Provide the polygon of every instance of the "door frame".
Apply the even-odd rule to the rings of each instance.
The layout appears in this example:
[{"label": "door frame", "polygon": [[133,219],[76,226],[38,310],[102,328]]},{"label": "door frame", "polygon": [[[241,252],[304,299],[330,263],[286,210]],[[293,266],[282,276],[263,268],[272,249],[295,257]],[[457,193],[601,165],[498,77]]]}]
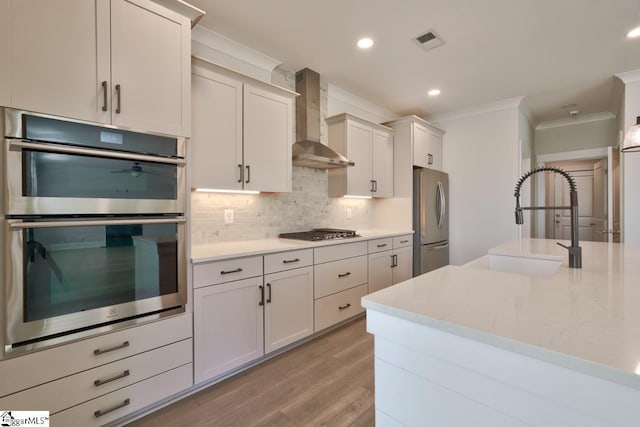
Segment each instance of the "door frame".
[{"label": "door frame", "polygon": [[[536,155],[536,161],[537,167],[541,167],[550,162],[586,160],[607,159],[607,164],[611,165],[611,151],[612,147],[600,147],[596,148]],[[535,216],[536,230],[535,238],[545,238],[546,223],[544,211],[532,211]],[[536,179],[536,205],[543,205],[545,200],[546,193],[545,188],[544,179]],[[611,212],[613,204],[613,194],[609,191],[607,199],[607,211]],[[610,172],[607,179],[609,183],[611,179]]]}]

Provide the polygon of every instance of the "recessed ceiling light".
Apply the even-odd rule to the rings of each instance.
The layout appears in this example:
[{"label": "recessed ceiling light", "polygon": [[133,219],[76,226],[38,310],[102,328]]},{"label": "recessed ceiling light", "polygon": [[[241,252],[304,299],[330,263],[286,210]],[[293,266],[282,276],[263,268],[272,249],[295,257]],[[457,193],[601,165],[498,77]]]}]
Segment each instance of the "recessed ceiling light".
[{"label": "recessed ceiling light", "polygon": [[362,49],[367,49],[373,46],[373,40],[369,38],[363,38],[359,40],[358,39],[357,46]]},{"label": "recessed ceiling light", "polygon": [[640,27],[636,27],[628,32],[626,36],[628,38],[635,38],[639,36],[640,36]]},{"label": "recessed ceiling light", "polygon": [[428,91],[428,95],[431,96],[437,96],[441,93],[440,89],[432,89]]}]

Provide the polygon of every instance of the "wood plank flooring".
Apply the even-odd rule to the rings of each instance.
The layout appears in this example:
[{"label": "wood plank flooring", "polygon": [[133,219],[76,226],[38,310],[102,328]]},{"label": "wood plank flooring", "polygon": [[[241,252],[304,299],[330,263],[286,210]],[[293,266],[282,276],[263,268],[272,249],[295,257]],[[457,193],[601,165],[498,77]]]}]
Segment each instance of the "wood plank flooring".
[{"label": "wood plank flooring", "polygon": [[129,426],[140,427],[149,427],[161,425],[202,426],[266,426],[289,427],[312,426],[374,426],[373,336],[365,332],[365,318],[361,318],[340,328],[200,392],[134,422]]}]

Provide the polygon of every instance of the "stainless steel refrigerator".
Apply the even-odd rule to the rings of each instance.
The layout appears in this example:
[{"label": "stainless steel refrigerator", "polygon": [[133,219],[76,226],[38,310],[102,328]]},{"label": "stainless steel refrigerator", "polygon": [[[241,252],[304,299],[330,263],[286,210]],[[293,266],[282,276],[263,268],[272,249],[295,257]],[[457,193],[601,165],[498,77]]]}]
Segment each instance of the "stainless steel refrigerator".
[{"label": "stainless steel refrigerator", "polygon": [[448,208],[448,189],[449,183],[448,174],[440,171],[423,168],[415,168],[413,179],[413,224],[414,228],[413,271],[414,276],[428,272],[449,264],[449,231]]}]

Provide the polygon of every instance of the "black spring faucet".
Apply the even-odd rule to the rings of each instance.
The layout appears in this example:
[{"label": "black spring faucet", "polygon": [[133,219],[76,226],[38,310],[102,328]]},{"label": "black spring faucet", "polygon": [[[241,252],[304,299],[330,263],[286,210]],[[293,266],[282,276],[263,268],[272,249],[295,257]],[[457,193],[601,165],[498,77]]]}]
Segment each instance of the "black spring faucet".
[{"label": "black spring faucet", "polygon": [[[524,220],[522,210],[570,210],[571,214],[571,246],[567,246],[557,242],[557,244],[567,249],[569,254],[569,268],[582,268],[582,251],[579,245],[578,230],[578,199],[576,183],[574,179],[568,172],[558,168],[552,167],[539,167],[524,174],[519,180],[516,185],[514,195],[516,199],[515,216],[516,224],[523,224]],[[570,188],[570,206],[550,206],[528,207],[521,207],[520,202],[520,189],[525,180],[534,174],[547,171],[561,174],[567,181]]]}]

